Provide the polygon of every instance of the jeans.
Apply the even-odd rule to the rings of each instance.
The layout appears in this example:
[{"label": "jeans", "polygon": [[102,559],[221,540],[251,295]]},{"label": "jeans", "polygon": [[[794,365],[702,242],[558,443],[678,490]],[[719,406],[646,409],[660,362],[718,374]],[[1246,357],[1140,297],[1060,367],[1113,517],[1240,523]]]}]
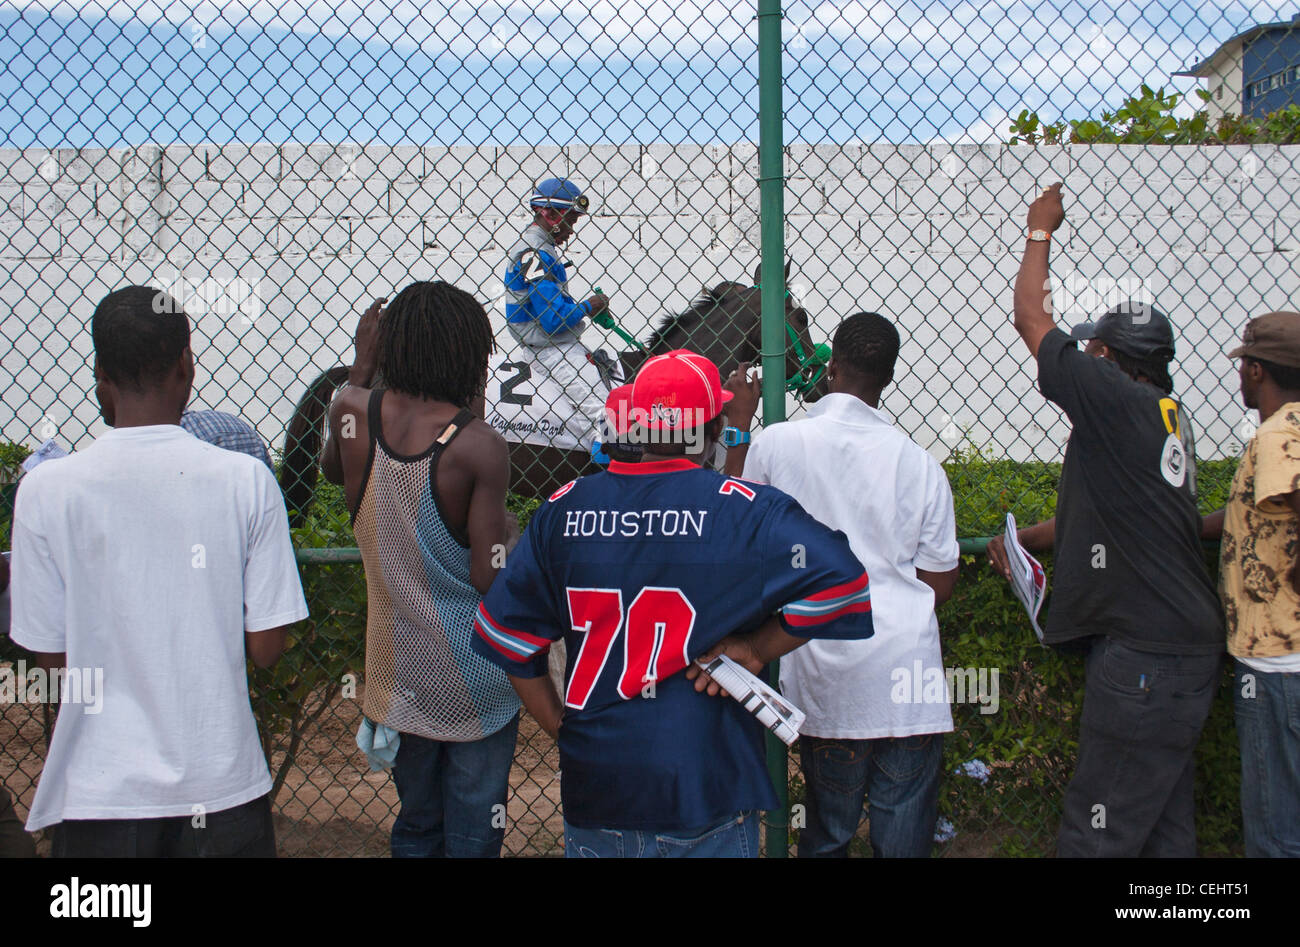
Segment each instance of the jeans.
[{"label": "jeans", "polygon": [[508,781],[520,718],[517,713],[504,727],[483,739],[467,742],[438,741],[405,732],[401,733],[393,774],[401,806],[393,826],[390,845],[392,857],[499,857],[505,832]]},{"label": "jeans", "polygon": [[52,856],[58,858],[140,857],[145,858],[170,857],[275,857],[276,853],[270,794],[232,808],[203,814],[201,827],[194,824],[198,816],[189,815],[148,819],[102,820],[65,820],[51,827]]},{"label": "jeans", "polygon": [[859,828],[865,796],[869,806],[870,841],[874,857],[929,857],[937,818],[937,801],[942,755],[942,733],[906,737],[858,740],[800,737],[800,760],[806,787],[807,821],[799,836],[798,857],[847,857],[849,845]]},{"label": "jeans", "polygon": [[1177,655],[1141,652],[1105,636],[1094,639],[1086,660],[1086,681],[1077,766],[1066,792],[1058,840],[1059,857],[1196,857],[1193,789],[1194,751],[1220,681],[1221,655]]},{"label": "jeans", "polygon": [[738,814],[717,825],[697,830],[673,831],[594,829],[580,828],[565,822],[565,858],[665,858],[688,857],[727,858],[757,858],[759,853],[759,814],[751,811]]},{"label": "jeans", "polygon": [[1251,857],[1300,857],[1300,673],[1264,673],[1237,662],[1234,683],[1235,716],[1241,754],[1242,804],[1246,856]]}]

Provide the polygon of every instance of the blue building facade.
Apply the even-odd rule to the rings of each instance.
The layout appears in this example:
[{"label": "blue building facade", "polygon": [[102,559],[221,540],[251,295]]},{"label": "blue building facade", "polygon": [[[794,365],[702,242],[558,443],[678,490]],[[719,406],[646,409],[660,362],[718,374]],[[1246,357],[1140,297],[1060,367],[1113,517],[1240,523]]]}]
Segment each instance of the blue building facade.
[{"label": "blue building facade", "polygon": [[1212,114],[1236,113],[1248,117],[1260,117],[1293,104],[1300,105],[1300,13],[1290,21],[1257,25],[1234,36],[1222,44],[1209,56],[1186,71],[1174,74],[1208,79]]},{"label": "blue building facade", "polygon": [[1242,114],[1249,117],[1259,117],[1292,104],[1300,105],[1300,24],[1268,28],[1244,46],[1242,54]]}]

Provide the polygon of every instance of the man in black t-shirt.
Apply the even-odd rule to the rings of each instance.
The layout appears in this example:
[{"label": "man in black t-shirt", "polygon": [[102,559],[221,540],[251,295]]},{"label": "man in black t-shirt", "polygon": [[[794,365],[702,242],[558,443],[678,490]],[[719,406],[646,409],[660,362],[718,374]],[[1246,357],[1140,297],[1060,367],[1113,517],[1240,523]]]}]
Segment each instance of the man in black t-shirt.
[{"label": "man in black t-shirt", "polygon": [[[1015,327],[1037,361],[1040,391],[1067,413],[1073,428],[1065,453],[1055,519],[1019,531],[1019,539],[1030,551],[1055,548],[1054,589],[1044,642],[1051,644],[1078,641],[1087,647],[1085,696],[1077,767],[1065,797],[1057,851],[1062,857],[1191,857],[1196,854],[1193,803],[1194,749],[1218,684],[1224,636],[1221,607],[1204,564],[1196,499],[1195,462],[1190,422],[1173,396],[1168,367],[1174,356],[1174,337],[1168,319],[1148,304],[1124,303],[1066,336],[1052,321],[1048,275],[1049,238],[1064,219],[1059,183],[1049,188],[1029,207],[1027,244],[1014,292]],[[996,569],[1008,573],[1001,539],[988,548]],[[1075,341],[1088,341],[1082,353]]]}]

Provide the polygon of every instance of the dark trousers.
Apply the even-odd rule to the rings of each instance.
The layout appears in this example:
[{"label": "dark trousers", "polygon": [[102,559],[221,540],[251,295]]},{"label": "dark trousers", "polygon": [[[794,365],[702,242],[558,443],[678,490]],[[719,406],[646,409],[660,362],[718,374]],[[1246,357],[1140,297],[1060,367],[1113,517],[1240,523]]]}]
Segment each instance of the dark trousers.
[{"label": "dark trousers", "polygon": [[97,857],[180,857],[184,858],[233,857],[276,857],[270,798],[269,794],[244,804],[217,812],[204,813],[201,820],[195,815],[150,819],[104,820],[65,820],[52,827],[52,853],[54,857],[92,858]]},{"label": "dark trousers", "polygon": [[800,760],[806,788],[807,822],[799,837],[798,857],[847,857],[849,845],[859,828],[865,800],[869,806],[870,842],[874,857],[899,857],[922,858],[930,856],[937,817],[937,802],[942,755],[943,734],[930,734],[905,737],[855,740],[800,737]]},{"label": "dark trousers", "polygon": [[14,810],[11,797],[6,789],[0,786],[0,858],[28,858],[35,857],[35,848],[32,838],[24,831],[23,824]]},{"label": "dark trousers", "polygon": [[1194,751],[1219,684],[1222,655],[1172,655],[1141,652],[1109,638],[1097,637],[1086,658],[1086,682],[1077,767],[1066,792],[1058,842],[1059,857],[1196,857],[1193,789]]}]

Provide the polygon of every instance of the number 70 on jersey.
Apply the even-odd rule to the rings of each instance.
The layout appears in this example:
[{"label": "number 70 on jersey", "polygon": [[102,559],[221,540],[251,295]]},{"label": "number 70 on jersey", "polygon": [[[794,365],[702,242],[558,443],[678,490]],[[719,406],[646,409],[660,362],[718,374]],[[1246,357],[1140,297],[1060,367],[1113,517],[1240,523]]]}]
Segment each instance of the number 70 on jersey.
[{"label": "number 70 on jersey", "polygon": [[[643,587],[625,609],[621,589],[595,588],[567,588],[566,593],[572,630],[583,635],[565,691],[565,706],[583,710],[613,656],[618,676],[615,690],[622,699],[653,695],[653,684],[687,667],[689,662],[688,650],[697,612],[679,588]],[[621,662],[615,654],[615,646],[621,641]]]}]

